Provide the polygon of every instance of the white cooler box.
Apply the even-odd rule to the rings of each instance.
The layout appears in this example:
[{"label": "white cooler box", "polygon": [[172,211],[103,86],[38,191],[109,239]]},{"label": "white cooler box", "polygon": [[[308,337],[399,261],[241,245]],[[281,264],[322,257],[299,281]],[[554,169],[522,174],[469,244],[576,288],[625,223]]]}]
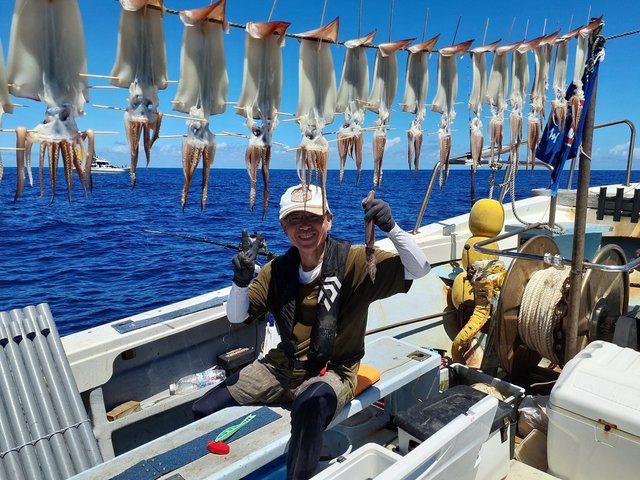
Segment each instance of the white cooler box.
[{"label": "white cooler box", "polygon": [[562,479],[601,480],[606,478],[625,479],[640,479],[640,353],[633,350],[602,341],[596,341],[590,344],[565,366],[551,393],[547,410],[549,420],[547,446],[549,473]]}]

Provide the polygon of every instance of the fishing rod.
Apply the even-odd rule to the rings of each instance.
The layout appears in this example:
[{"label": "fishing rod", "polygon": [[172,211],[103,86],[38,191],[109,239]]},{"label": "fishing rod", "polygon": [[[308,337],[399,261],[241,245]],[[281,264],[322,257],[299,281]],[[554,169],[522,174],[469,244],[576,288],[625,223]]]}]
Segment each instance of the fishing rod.
[{"label": "fishing rod", "polygon": [[[143,232],[159,235],[185,239],[210,244],[235,251],[246,251],[247,247],[246,245],[221,242],[202,237],[198,237],[190,235],[156,230],[144,229]],[[266,242],[263,238],[257,254],[265,257],[270,261],[278,255],[276,253],[268,251]],[[251,237],[254,239],[258,236],[255,234]]]}]

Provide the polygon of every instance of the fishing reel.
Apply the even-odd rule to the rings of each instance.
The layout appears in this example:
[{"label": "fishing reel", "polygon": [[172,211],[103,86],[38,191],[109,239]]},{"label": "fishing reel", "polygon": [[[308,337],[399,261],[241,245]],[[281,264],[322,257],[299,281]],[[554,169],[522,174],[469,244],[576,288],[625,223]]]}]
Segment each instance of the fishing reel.
[{"label": "fishing reel", "polygon": [[241,242],[238,246],[238,250],[245,252],[249,251],[255,243],[255,242],[259,242],[258,255],[265,256],[269,262],[278,255],[268,250],[268,246],[263,234],[255,231],[253,233],[247,236],[243,235]]}]

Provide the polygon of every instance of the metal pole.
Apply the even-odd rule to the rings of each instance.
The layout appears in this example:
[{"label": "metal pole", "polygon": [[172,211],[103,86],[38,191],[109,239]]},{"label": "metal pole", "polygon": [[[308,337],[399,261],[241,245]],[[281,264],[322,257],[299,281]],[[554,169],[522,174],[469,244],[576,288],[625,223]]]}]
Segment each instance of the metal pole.
[{"label": "metal pole", "polygon": [[442,166],[438,161],[434,167],[428,186],[427,190],[424,197],[414,228],[412,233],[417,234],[421,223],[424,216],[435,181],[437,174],[440,170]]},{"label": "metal pole", "polygon": [[556,208],[557,204],[557,195],[551,195],[550,200],[550,207],[548,225],[552,229],[555,225]]},{"label": "metal pole", "polygon": [[571,286],[569,296],[568,314],[567,321],[563,327],[565,335],[565,346],[564,363],[570,360],[577,354],[577,346],[578,326],[584,265],[584,251],[588,194],[590,178],[591,160],[598,76],[596,77],[591,98],[585,120],[579,166],[576,202],[576,208],[573,238],[572,266],[569,277]]}]

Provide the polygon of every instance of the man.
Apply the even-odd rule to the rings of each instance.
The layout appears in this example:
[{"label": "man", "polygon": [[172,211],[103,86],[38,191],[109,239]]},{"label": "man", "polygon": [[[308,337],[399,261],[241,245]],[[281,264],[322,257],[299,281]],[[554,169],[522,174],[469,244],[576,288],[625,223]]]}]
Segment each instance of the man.
[{"label": "man", "polygon": [[[397,254],[375,249],[377,272],[375,283],[369,278],[364,245],[355,246],[328,236],[333,218],[320,187],[299,185],[288,189],[282,197],[280,204],[280,223],[292,246],[286,253],[265,265],[254,280],[255,260],[261,239],[256,239],[249,251],[238,253],[233,259],[234,279],[227,306],[227,315],[231,323],[251,321],[271,311],[275,317],[281,343],[258,360],[227,379],[225,385],[212,389],[193,405],[194,416],[198,419],[228,406],[253,403],[291,403],[292,432],[287,461],[287,479],[305,479],[312,476],[318,464],[322,445],[322,431],[352,398],[356,387],[359,362],[363,355],[368,308],[373,301],[409,290],[412,280],[424,276],[430,269],[427,259],[410,235],[398,227],[393,219],[389,205],[378,198],[363,203],[365,221],[371,220],[388,235],[396,248]],[[243,231],[243,242],[249,241]]]}]

